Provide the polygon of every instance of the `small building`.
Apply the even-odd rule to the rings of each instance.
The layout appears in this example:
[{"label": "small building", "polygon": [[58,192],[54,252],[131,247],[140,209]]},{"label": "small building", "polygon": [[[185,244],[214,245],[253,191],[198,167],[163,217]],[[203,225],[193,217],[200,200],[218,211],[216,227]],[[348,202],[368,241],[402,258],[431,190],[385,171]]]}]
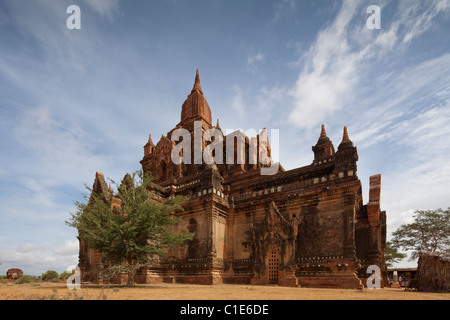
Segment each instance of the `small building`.
[{"label": "small building", "polygon": [[406,288],[407,287],[411,281],[411,279],[414,279],[416,275],[417,269],[418,268],[388,268],[388,276],[389,284],[392,285],[398,282],[398,286]]}]

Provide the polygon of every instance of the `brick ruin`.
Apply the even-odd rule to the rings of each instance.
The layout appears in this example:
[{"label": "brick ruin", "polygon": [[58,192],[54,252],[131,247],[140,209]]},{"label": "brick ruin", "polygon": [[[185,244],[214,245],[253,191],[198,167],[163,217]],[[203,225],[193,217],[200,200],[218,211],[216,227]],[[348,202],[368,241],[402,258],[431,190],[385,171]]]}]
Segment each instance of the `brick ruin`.
[{"label": "brick ruin", "polygon": [[20,269],[17,268],[7,269],[6,275],[7,279],[12,279],[14,280],[19,278],[23,276],[23,271]]},{"label": "brick ruin", "polygon": [[[380,210],[381,175],[370,176],[369,203],[363,204],[362,186],[357,174],[358,153],[345,127],[342,140],[336,151],[323,126],[318,141],[312,148],[314,159],[311,164],[291,170],[284,170],[281,165],[275,175],[260,175],[261,163],[251,164],[247,161],[242,164],[178,164],[171,162],[171,153],[176,144],[170,137],[176,128],[188,129],[194,141],[194,121],[200,121],[204,130],[213,128],[221,130],[218,119],[216,126],[212,124],[211,111],[202,90],[197,69],[194,87],[182,106],[180,122],[154,145],[151,134],[144,148],[144,157],[140,162],[144,171],[156,177],[158,187],[155,193],[162,199],[178,195],[187,197],[181,217],[180,232],[195,232],[194,238],[185,248],[171,253],[157,264],[146,267],[137,272],[136,283],[170,282],[200,284],[228,283],[336,288],[361,288],[366,282],[368,265],[377,265],[381,270],[382,274],[386,273],[384,254],[386,239],[386,213]],[[101,255],[80,240],[79,264],[83,281],[93,280],[92,270],[101,263]],[[93,190],[104,194],[111,200],[111,193],[101,173],[96,173]],[[249,159],[249,138],[245,137],[246,160]],[[207,147],[203,140],[201,148]],[[270,156],[270,145],[266,149]]]}]

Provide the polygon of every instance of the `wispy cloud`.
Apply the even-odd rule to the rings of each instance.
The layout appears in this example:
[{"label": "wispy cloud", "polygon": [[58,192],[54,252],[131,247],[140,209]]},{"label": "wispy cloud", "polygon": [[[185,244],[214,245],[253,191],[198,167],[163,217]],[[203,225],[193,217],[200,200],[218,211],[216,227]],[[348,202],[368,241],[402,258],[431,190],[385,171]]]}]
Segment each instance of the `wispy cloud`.
[{"label": "wispy cloud", "polygon": [[41,177],[45,174],[45,179],[53,179],[61,185],[76,184],[80,177],[79,172],[86,172],[95,173],[95,167],[106,167],[109,161],[98,152],[94,146],[93,141],[81,127],[76,122],[70,123],[56,121],[52,114],[50,107],[44,105],[31,108],[18,115],[19,120],[15,122],[11,130],[12,138],[27,151],[28,156],[34,159],[36,166],[21,172],[36,177]]},{"label": "wispy cloud", "polygon": [[407,30],[403,37],[402,42],[407,43],[427,31],[432,25],[432,21],[435,16],[442,12],[450,11],[450,0],[421,1],[417,1],[402,2],[400,5],[400,11],[401,13],[399,22],[398,22],[393,25],[397,28],[401,25],[405,26]]},{"label": "wispy cloud", "polygon": [[[375,173],[382,173],[382,208],[388,212],[388,237],[403,223],[411,222],[413,211],[420,209],[434,209],[448,206],[450,183],[450,166],[447,161],[450,148],[444,142],[450,134],[448,127],[450,120],[450,55],[439,53],[429,56],[424,56],[406,65],[402,64],[416,41],[433,27],[433,22],[439,14],[449,14],[450,1],[417,1],[399,2],[390,24],[385,19],[381,30],[375,31],[366,28],[360,16],[364,8],[349,1],[344,1],[335,19],[317,35],[314,42],[301,56],[298,63],[303,65],[295,84],[290,90],[293,106],[290,116],[291,123],[301,129],[315,128],[323,122],[350,124],[351,137],[363,158],[379,157],[376,168],[360,167],[360,178],[365,181],[365,177]],[[391,3],[386,1],[381,4],[383,8]],[[377,151],[385,155],[377,157]]]},{"label": "wispy cloud", "polygon": [[[178,1],[164,1],[156,5],[150,1],[141,1],[142,15],[129,2],[88,0],[78,1],[82,15],[82,30],[72,31],[66,28],[66,7],[72,2],[56,0],[24,1],[4,0],[0,8],[0,37],[7,39],[0,47],[0,144],[4,154],[0,159],[0,192],[2,204],[0,228],[0,262],[7,256],[19,263],[19,254],[37,253],[30,260],[36,261],[39,254],[47,261],[53,253],[62,258],[64,249],[76,253],[76,245],[62,246],[67,238],[74,239],[74,231],[63,224],[84,182],[92,184],[95,171],[102,171],[116,180],[133,166],[138,167],[146,134],[165,133],[176,121],[186,88],[180,90],[180,70],[199,61],[211,70],[210,90],[206,92],[213,114],[221,113],[221,126],[280,129],[282,163],[288,170],[304,165],[312,161],[311,144],[317,141],[321,123],[325,123],[330,137],[336,144],[342,138],[342,126],[347,125],[360,154],[359,175],[365,188],[370,174],[382,173],[383,209],[388,210],[388,228],[408,219],[414,210],[442,204],[449,189],[448,147],[440,142],[448,135],[450,84],[450,56],[446,39],[434,42],[431,49],[420,45],[446,27],[450,0],[421,1],[417,0],[403,1],[380,0],[376,2],[382,9],[382,30],[368,30],[365,24],[367,17],[365,1],[323,1],[309,5],[289,0],[257,5],[268,21],[251,16],[251,8],[236,2],[218,17],[216,4],[200,15],[219,19],[189,19],[200,12],[191,5],[181,6]],[[203,44],[205,37],[182,37],[180,25],[191,35],[201,30],[215,35],[219,42]],[[133,12],[134,18],[119,20],[123,12]],[[305,19],[311,22],[311,28],[297,29]],[[20,224],[10,221],[19,211],[22,220]],[[245,28],[246,32],[236,32],[235,26]],[[243,65],[242,71],[229,67],[237,65]],[[124,32],[111,34],[117,28]]]},{"label": "wispy cloud", "polygon": [[275,23],[282,19],[283,19],[283,17],[287,16],[293,13],[296,9],[296,4],[294,0],[279,0],[274,6],[274,14],[272,19],[271,22]]},{"label": "wispy cloud", "polygon": [[[51,0],[47,1],[34,1],[25,3],[20,1],[7,1],[9,17],[9,23],[20,33],[21,37],[17,37],[14,41],[19,41],[25,38],[30,42],[30,46],[35,45],[35,54],[32,58],[27,51],[16,52],[16,56],[10,57],[8,55],[3,59],[21,59],[34,64],[30,64],[27,68],[40,68],[44,76],[56,67],[74,70],[78,72],[87,72],[83,62],[93,58],[95,52],[101,49],[97,42],[91,40],[98,36],[96,28],[89,28],[89,32],[79,31],[76,32],[68,30],[66,26],[66,20],[68,16],[66,12],[67,6],[63,1]],[[91,5],[98,1],[88,1]],[[82,25],[88,23],[82,19]],[[40,61],[40,65],[36,65],[36,60]]]},{"label": "wispy cloud", "polygon": [[242,89],[237,85],[234,85],[232,89],[232,96],[231,103],[230,105],[233,111],[237,113],[239,117],[243,117],[246,111],[246,104],[244,100],[243,93]]},{"label": "wispy cloud", "polygon": [[264,54],[260,51],[258,53],[254,54],[249,54],[247,60],[247,65],[250,71],[255,72],[257,69],[257,64],[262,62],[266,59],[265,58]]},{"label": "wispy cloud", "polygon": [[[278,106],[285,101],[286,93],[286,89],[282,87],[275,87],[271,88],[263,87],[254,92],[245,91],[239,86],[235,84],[232,88],[230,105],[231,109],[239,115],[239,119],[244,119],[248,126],[249,122],[248,119],[251,119],[250,124],[255,127],[259,124],[266,124],[262,126],[267,128],[267,122],[270,121],[274,125],[276,124],[279,116],[275,117],[272,117]],[[276,129],[273,126],[272,129]]]},{"label": "wispy cloud", "polygon": [[[447,101],[450,97],[450,54],[445,54],[436,58],[427,60],[417,65],[409,67],[394,75],[380,79],[376,83],[377,91],[373,90],[365,100],[365,109],[358,111],[357,116],[360,121],[355,121],[353,138],[361,148],[368,148],[373,145],[385,141],[399,142],[399,137],[406,138],[410,141],[416,141],[417,137],[412,136],[415,131],[410,124],[418,125],[422,122],[426,124],[439,119],[440,115],[436,113],[427,113],[435,108],[445,108]],[[424,119],[424,113],[431,117]],[[433,100],[433,106],[428,102]],[[433,115],[437,119],[432,119]],[[441,132],[446,130],[441,128]]]},{"label": "wispy cloud", "polygon": [[332,24],[319,33],[314,43],[304,55],[304,67],[290,93],[294,100],[294,108],[291,114],[290,122],[300,127],[309,128],[317,126],[318,123],[323,120],[325,114],[329,114],[336,110],[340,109],[344,104],[349,102],[347,98],[357,79],[354,76],[357,69],[357,54],[351,50],[347,37],[347,31],[348,25],[353,18],[356,7],[354,3],[344,2],[340,12]]},{"label": "wispy cloud", "polygon": [[6,270],[9,268],[19,268],[23,270],[25,274],[40,275],[49,270],[54,270],[60,273],[67,270],[68,267],[78,264],[78,240],[68,240],[58,245],[29,243],[16,244],[11,247],[4,245],[10,243],[7,241],[2,241],[2,245],[0,245],[0,255],[2,264],[1,268]]},{"label": "wispy cloud", "polygon": [[119,1],[117,0],[84,0],[84,4],[85,2],[91,9],[102,17],[112,21],[115,15],[119,14]]},{"label": "wispy cloud", "polygon": [[350,108],[362,98],[357,92],[367,92],[363,86],[368,84],[367,79],[371,72],[376,72],[375,64],[381,63],[382,59],[394,52],[400,52],[415,38],[427,31],[431,26],[431,22],[437,14],[449,11],[449,0],[425,2],[421,1],[401,2],[391,25],[383,28],[379,31],[369,30],[358,18],[364,10],[362,4],[356,4],[352,1],[344,1],[334,21],[320,32],[311,46],[301,57],[304,66],[298,77],[297,82],[290,92],[294,105],[290,119],[291,123],[301,128],[308,128],[315,127],[328,116],[332,116],[335,112],[344,108]]}]

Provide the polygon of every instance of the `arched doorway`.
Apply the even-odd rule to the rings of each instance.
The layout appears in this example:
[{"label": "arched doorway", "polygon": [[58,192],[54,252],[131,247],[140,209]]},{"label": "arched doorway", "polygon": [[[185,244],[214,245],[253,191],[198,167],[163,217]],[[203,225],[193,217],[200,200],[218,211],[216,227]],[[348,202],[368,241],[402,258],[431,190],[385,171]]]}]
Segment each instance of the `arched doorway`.
[{"label": "arched doorway", "polygon": [[189,232],[194,234],[193,238],[192,240],[188,240],[187,245],[188,243],[187,251],[187,255],[186,257],[191,259],[195,258],[199,258],[201,253],[200,250],[200,242],[198,238],[197,232],[198,228],[198,223],[196,219],[192,218],[191,217],[189,221],[188,230]]},{"label": "arched doorway", "polygon": [[268,273],[268,284],[278,284],[279,272],[280,256],[279,249],[273,247],[268,249],[268,263],[267,267]]},{"label": "arched doorway", "polygon": [[165,181],[167,178],[167,166],[165,161],[163,159],[160,164],[160,181]]}]

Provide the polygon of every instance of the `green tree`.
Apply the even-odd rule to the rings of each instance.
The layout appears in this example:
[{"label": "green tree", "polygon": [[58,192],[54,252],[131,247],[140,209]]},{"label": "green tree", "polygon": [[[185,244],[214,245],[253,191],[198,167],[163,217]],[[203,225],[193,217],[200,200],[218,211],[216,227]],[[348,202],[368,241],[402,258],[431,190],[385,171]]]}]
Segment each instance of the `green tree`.
[{"label": "green tree", "polygon": [[42,278],[43,281],[55,281],[59,279],[59,275],[56,271],[50,270],[49,270],[44,273],[43,273],[41,278]]},{"label": "green tree", "polygon": [[[92,247],[102,253],[102,261],[105,266],[105,271],[112,275],[124,272],[128,273],[128,285],[133,285],[136,271],[142,267],[147,266],[166,254],[169,250],[186,241],[192,239],[192,234],[175,231],[174,225],[181,220],[175,215],[182,210],[182,204],[186,199],[177,196],[161,202],[153,201],[154,197],[152,190],[152,179],[138,170],[131,175],[127,174],[120,185],[109,179],[117,187],[118,193],[108,201],[104,196],[96,193],[86,186],[91,195],[83,195],[87,203],[75,202],[77,208],[76,212],[71,213],[71,218],[67,224],[78,229],[79,237],[84,240]],[[116,202],[120,199],[120,206],[112,206],[111,202]]]},{"label": "green tree", "polygon": [[415,211],[413,223],[401,225],[393,234],[393,238],[391,240],[393,247],[397,249],[412,250],[411,260],[412,260],[418,257],[419,252],[428,252],[430,253],[438,251],[446,252],[450,252],[450,207],[446,210],[439,209],[435,210],[419,210]]},{"label": "green tree", "polygon": [[397,251],[397,249],[392,247],[392,243],[390,242],[386,242],[385,254],[384,255],[387,268],[388,267],[392,267],[394,263],[399,263],[402,259],[406,258],[407,255],[403,253]]}]

